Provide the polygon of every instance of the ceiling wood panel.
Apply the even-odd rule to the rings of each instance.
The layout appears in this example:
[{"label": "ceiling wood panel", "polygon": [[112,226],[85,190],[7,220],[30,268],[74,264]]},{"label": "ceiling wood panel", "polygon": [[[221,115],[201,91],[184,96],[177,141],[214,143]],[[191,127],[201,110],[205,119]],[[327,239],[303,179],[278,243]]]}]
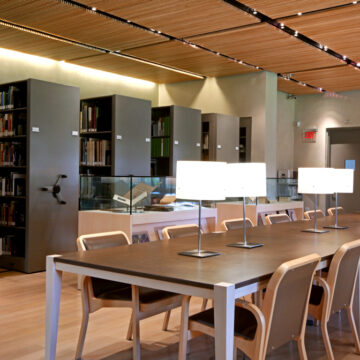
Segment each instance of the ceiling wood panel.
[{"label": "ceiling wood panel", "polygon": [[88,44],[112,50],[121,50],[125,48],[134,47],[166,41],[167,39],[146,31],[121,23],[74,6],[68,5],[59,1],[49,0],[34,0],[30,1],[16,0],[0,0],[0,18],[14,23],[19,24],[49,33]]},{"label": "ceiling wood panel", "polygon": [[196,43],[247,62],[277,73],[284,73],[324,67],[340,65],[339,61],[325,53],[306,44],[267,24],[260,24],[247,28],[224,32],[220,34],[192,38],[191,40]]},{"label": "ceiling wood panel", "polygon": [[354,67],[348,66],[340,66],[340,67],[302,72],[294,74],[293,78],[297,80],[309,83],[312,85],[319,87],[331,92],[340,91],[359,89],[360,85],[360,70],[356,70]]},{"label": "ceiling wood panel", "polygon": [[0,25],[0,47],[6,48],[12,50],[23,52],[34,55],[41,56],[57,60],[65,60],[99,54],[99,52],[80,47],[54,40],[53,40],[29,33],[20,31]]},{"label": "ceiling wood panel", "polygon": [[153,66],[130,60],[116,56],[107,54],[100,54],[100,55],[69,61],[71,63],[96,69],[111,72],[118,74],[155,82],[160,83],[176,82],[193,80],[194,78],[189,76]]},{"label": "ceiling wood panel", "polygon": [[307,15],[283,21],[286,25],[294,29],[318,42],[343,55],[345,55],[356,62],[360,61],[360,43],[358,39],[360,38],[360,4],[354,6],[336,9],[329,11]]},{"label": "ceiling wood panel", "polygon": [[251,72],[256,70],[253,69],[221,57],[203,50],[193,48],[176,41],[171,41],[169,42],[126,51],[126,53],[142,58],[179,68],[184,69],[207,76],[215,77],[216,76],[223,76],[233,74],[238,74]]},{"label": "ceiling wood panel", "polygon": [[236,10],[230,5],[220,0],[174,0],[170,1],[158,0],[109,0],[105,1],[101,0],[79,0],[80,2],[89,6],[94,6],[102,10],[127,19],[169,34],[178,37],[185,37],[237,27],[259,22],[252,16]]},{"label": "ceiling wood panel", "polygon": [[319,93],[318,91],[309,87],[307,87],[301,86],[292,81],[285,80],[281,78],[278,78],[278,90],[284,92],[297,95],[310,94]]},{"label": "ceiling wood panel", "polygon": [[238,1],[272,18],[278,18],[288,16],[295,15],[299,12],[303,13],[313,11],[324,9],[335,6],[351,3],[351,0],[286,0],[278,0],[274,1],[264,0],[246,0],[242,1]]}]

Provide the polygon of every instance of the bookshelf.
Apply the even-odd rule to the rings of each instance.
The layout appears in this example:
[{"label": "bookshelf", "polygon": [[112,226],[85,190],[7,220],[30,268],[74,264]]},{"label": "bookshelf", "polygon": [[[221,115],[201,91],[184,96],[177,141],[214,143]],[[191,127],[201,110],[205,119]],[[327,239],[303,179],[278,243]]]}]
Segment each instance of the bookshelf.
[{"label": "bookshelf", "polygon": [[202,160],[207,161],[207,160],[212,161],[239,162],[239,118],[234,116],[214,113],[209,113],[207,114],[202,114],[202,141],[201,154]]},{"label": "bookshelf", "polygon": [[156,176],[176,176],[176,162],[179,160],[201,160],[201,111],[199,110],[173,105],[172,106],[156,107],[152,108],[151,125],[151,175]]},{"label": "bookshelf", "polygon": [[85,99],[81,100],[80,109],[80,174],[85,175],[110,176],[124,176],[128,175],[145,176],[150,174],[150,137],[151,103],[150,101],[118,95]]},{"label": "bookshelf", "polygon": [[[0,85],[0,267],[26,272],[27,273],[45,270],[45,256],[49,254],[74,250],[77,233],[78,187],[77,155],[78,143],[78,123],[79,89],[67,86],[31,79]],[[68,176],[61,185],[61,195],[66,201],[66,205],[59,205],[51,193],[40,191],[42,187],[53,185],[59,173]]]}]

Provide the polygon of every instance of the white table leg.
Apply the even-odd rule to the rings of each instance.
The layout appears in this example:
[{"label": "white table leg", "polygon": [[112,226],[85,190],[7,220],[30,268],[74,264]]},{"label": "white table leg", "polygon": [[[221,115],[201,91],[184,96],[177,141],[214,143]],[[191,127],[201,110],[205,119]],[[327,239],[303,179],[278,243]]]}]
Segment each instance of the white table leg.
[{"label": "white table leg", "polygon": [[233,360],[234,338],[234,317],[235,295],[235,288],[234,284],[226,283],[219,283],[214,286],[214,304],[215,336],[215,356],[216,360]]},{"label": "white table leg", "polygon": [[46,325],[45,360],[56,360],[56,349],[57,339],[58,325],[61,289],[62,277],[62,272],[55,269],[55,264],[54,259],[58,255],[52,255],[46,257]]}]

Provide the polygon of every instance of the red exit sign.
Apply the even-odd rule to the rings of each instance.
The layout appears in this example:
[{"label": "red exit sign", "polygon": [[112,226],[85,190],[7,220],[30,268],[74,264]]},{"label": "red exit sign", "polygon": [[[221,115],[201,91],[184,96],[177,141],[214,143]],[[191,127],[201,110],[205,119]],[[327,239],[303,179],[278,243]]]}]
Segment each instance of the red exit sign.
[{"label": "red exit sign", "polygon": [[303,142],[315,143],[316,141],[316,139],[317,129],[306,129],[304,130],[303,131]]}]

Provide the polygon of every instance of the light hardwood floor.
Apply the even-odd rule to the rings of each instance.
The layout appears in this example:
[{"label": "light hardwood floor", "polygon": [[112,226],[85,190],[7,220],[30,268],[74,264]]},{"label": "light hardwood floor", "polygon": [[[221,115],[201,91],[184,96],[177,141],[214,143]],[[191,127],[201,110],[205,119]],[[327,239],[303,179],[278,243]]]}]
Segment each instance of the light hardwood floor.
[{"label": "light hardwood floor", "polygon": [[[0,360],[44,360],[45,308],[45,273],[38,273],[30,275],[12,272],[5,272],[0,274]],[[130,310],[124,309],[103,309],[91,315],[84,353],[84,360],[131,360],[131,342],[125,340],[126,332],[130,315]],[[61,303],[57,360],[72,360],[74,356],[81,317],[81,310],[80,293],[76,288],[76,276],[64,273]],[[163,315],[141,321],[141,337],[142,359],[153,360],[177,360],[179,319],[181,313],[177,310],[172,312],[169,331],[165,332],[161,330]],[[355,355],[345,313],[334,315],[329,328],[330,335],[335,353],[335,358],[345,360],[360,359],[360,355]],[[212,339],[205,336],[190,340],[190,352],[188,356],[188,360],[205,360],[214,358],[214,344]],[[322,360],[326,358],[319,327],[308,326],[307,330],[306,343],[309,359]],[[275,360],[293,360],[298,359],[296,347],[289,344],[275,351],[268,359]],[[195,312],[199,310],[201,305],[201,299],[192,299],[191,311]],[[239,353],[238,359],[242,358]]]}]

